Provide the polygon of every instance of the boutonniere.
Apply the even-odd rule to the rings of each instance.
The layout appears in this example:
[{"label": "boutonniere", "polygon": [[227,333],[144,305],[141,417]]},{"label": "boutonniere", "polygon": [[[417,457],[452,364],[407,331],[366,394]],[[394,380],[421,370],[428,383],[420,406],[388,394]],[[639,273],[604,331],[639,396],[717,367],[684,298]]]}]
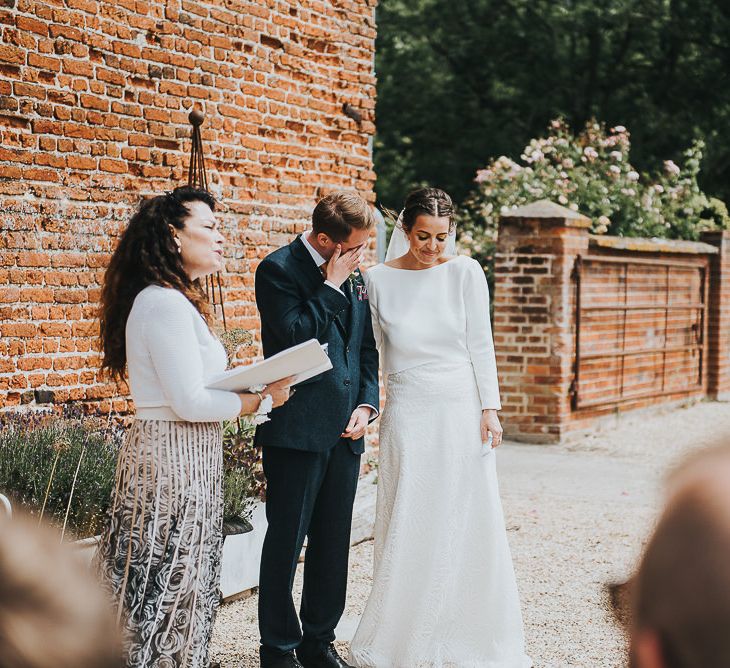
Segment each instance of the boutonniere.
[{"label": "boutonniere", "polygon": [[356,291],[358,301],[368,300],[368,295],[367,288],[362,278],[362,275],[358,269],[349,275],[350,291],[352,293]]},{"label": "boutonniere", "polygon": [[357,269],[351,273],[348,278],[349,285],[351,294],[354,290],[356,285],[360,285],[361,274]]}]

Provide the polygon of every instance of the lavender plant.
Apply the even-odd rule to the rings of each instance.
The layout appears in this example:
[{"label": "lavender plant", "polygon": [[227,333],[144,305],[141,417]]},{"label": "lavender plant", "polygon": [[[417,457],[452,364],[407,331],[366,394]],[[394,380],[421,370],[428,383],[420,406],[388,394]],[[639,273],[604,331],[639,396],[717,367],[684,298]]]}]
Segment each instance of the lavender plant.
[{"label": "lavender plant", "polygon": [[229,533],[239,533],[250,530],[251,526],[249,522],[255,501],[263,498],[265,485],[260,452],[254,448],[253,441],[255,426],[247,420],[240,419],[225,423],[223,437],[224,469],[224,532]]},{"label": "lavender plant", "polygon": [[49,412],[33,413],[0,413],[0,490],[10,498],[11,502],[62,527],[65,532],[80,538],[96,535],[101,531],[114,482],[117,453],[123,437],[123,430],[118,424],[104,419],[84,415],[76,409],[67,409],[61,416]]},{"label": "lavender plant", "polygon": [[[117,456],[124,437],[124,428],[119,422],[96,416],[86,415],[77,408],[66,408],[61,415],[52,412],[0,413],[0,492],[8,496],[13,504],[62,528],[66,534],[80,539],[99,534],[104,526],[114,484]],[[259,452],[253,448],[254,426],[244,420],[227,423],[224,428],[224,513],[228,533],[235,533],[247,530],[255,499],[263,497],[264,481]]]}]

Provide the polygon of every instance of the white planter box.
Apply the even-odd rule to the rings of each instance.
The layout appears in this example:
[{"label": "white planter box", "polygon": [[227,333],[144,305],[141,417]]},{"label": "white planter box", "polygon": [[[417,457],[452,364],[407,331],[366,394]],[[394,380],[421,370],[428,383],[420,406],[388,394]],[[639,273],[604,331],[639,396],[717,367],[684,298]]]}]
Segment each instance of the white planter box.
[{"label": "white planter box", "polygon": [[235,596],[259,585],[259,571],[262,548],[267,526],[265,506],[262,502],[256,502],[250,522],[253,526],[253,530],[244,534],[226,536],[223,547],[221,581],[220,587],[224,600]]},{"label": "white planter box", "polygon": [[77,551],[79,557],[87,566],[91,567],[93,559],[99,543],[101,536],[95,536],[74,541],[73,544]]},{"label": "white planter box", "polygon": [[12,517],[12,509],[11,504],[8,498],[4,495],[0,493],[0,511],[9,517]]}]

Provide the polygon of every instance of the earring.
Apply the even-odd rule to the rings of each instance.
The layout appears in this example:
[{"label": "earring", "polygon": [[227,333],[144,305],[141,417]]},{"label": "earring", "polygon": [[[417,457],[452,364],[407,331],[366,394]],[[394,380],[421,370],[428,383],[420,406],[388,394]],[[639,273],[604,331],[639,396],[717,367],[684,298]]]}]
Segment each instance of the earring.
[{"label": "earring", "polygon": [[174,241],[177,248],[178,255],[179,254],[181,253],[181,244],[180,240],[176,237],[174,237]]}]

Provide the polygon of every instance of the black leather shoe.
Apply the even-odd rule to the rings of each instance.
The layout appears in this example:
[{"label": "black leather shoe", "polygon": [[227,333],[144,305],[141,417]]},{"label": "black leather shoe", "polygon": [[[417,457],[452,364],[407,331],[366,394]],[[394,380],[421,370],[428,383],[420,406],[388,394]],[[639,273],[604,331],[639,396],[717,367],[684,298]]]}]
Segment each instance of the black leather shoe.
[{"label": "black leather shoe", "polygon": [[304,668],[293,652],[291,651],[274,660],[261,661],[261,668]]},{"label": "black leather shoe", "polygon": [[297,655],[301,663],[304,668],[353,668],[342,659],[335,648],[333,643],[329,643],[324,649],[315,654],[304,654],[297,649]]}]

